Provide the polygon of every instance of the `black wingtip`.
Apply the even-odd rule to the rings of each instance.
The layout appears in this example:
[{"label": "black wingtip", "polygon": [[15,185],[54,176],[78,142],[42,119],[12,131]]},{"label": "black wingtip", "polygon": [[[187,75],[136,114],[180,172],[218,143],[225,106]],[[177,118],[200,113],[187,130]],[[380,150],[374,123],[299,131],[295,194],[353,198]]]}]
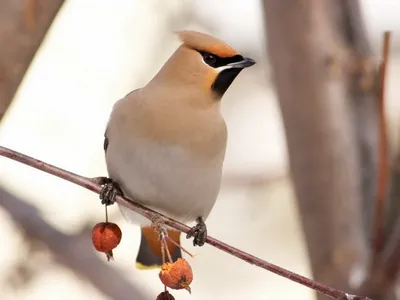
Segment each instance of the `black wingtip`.
[{"label": "black wingtip", "polygon": [[[154,252],[144,234],[141,230],[141,240],[139,249],[136,260],[136,269],[144,270],[160,268],[162,264],[162,257],[155,253]],[[182,252],[179,247],[175,247],[173,251],[170,253],[173,262],[182,257]],[[161,241],[158,241],[157,247],[161,248]]]}]

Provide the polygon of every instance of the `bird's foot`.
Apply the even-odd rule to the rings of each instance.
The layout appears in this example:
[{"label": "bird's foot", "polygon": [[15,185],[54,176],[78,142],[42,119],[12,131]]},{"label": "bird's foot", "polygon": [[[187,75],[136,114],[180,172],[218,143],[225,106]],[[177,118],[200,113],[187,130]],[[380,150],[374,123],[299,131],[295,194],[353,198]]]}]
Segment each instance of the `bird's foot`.
[{"label": "bird's foot", "polygon": [[101,198],[101,203],[105,205],[111,205],[115,203],[115,199],[117,195],[123,196],[122,190],[120,189],[119,185],[110,178],[106,177],[97,177],[92,179],[92,180],[98,184],[102,185],[102,189],[99,195],[100,200]]},{"label": "bird's foot", "polygon": [[156,218],[152,220],[152,222],[151,226],[155,232],[156,231],[159,235],[159,240],[160,240],[167,235],[167,229],[162,219]]},{"label": "bird's foot", "polygon": [[172,257],[167,244],[167,239],[169,239],[168,232],[168,231],[162,220],[155,220],[152,224],[152,228],[158,233],[159,237],[159,241],[161,241],[161,247],[162,261],[163,265],[166,261],[166,257],[165,254],[167,254],[168,262],[173,263]]},{"label": "bird's foot", "polygon": [[159,234],[159,239],[161,242],[161,249],[163,257],[163,264],[165,261],[165,252],[167,253],[167,257],[172,264],[172,259],[171,254],[168,247],[167,242],[168,241],[180,249],[194,259],[195,255],[190,252],[178,243],[171,238],[168,234],[168,232],[167,228],[161,219],[156,219],[151,225],[154,230]]},{"label": "bird's foot", "polygon": [[193,241],[193,245],[196,246],[203,246],[206,240],[207,236],[207,229],[206,225],[201,217],[196,218],[197,225],[191,228],[187,234],[186,238],[189,238],[194,237]]}]

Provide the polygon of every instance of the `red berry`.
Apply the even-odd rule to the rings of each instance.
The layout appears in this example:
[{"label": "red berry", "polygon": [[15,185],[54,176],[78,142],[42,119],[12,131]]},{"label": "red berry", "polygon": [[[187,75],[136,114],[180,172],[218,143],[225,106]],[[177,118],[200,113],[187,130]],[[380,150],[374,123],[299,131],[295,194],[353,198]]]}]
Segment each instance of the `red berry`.
[{"label": "red berry", "polygon": [[102,252],[107,254],[108,260],[112,259],[113,255],[112,250],[117,247],[120,242],[122,237],[122,233],[118,225],[114,223],[101,222],[95,225],[92,230],[92,241],[94,246],[97,251]]},{"label": "red berry", "polygon": [[191,292],[190,285],[193,279],[193,275],[191,267],[187,261],[183,258],[179,258],[176,262],[172,263],[165,263],[161,266],[161,270],[159,274],[160,279],[164,285],[173,289],[185,289]]},{"label": "red berry", "polygon": [[167,291],[161,293],[157,296],[156,300],[175,300],[175,298]]}]

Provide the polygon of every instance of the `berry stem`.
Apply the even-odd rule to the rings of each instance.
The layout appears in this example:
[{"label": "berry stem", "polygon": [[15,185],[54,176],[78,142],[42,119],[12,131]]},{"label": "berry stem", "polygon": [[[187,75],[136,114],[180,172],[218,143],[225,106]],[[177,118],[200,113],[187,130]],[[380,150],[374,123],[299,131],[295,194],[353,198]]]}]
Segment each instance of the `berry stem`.
[{"label": "berry stem", "polygon": [[103,205],[105,206],[105,217],[106,221],[104,222],[108,223],[108,206],[107,205]]}]

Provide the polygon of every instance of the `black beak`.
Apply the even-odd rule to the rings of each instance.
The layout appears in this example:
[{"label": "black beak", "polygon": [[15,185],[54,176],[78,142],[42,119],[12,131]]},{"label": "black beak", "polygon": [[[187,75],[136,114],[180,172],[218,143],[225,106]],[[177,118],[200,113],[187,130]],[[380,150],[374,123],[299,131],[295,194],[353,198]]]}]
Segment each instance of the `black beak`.
[{"label": "black beak", "polygon": [[236,62],[227,64],[227,66],[230,66],[232,68],[242,68],[240,69],[246,68],[252,66],[256,63],[253,59],[245,57],[243,57],[243,60]]}]

